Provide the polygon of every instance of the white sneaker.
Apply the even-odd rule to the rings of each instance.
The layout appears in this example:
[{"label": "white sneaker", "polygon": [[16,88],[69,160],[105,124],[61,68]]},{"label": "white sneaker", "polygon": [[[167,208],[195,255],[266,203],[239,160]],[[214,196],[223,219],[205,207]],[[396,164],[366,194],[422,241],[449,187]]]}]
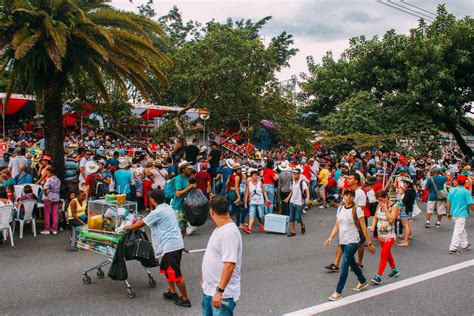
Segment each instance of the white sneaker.
[{"label": "white sneaker", "polygon": [[191,235],[195,232],[197,231],[198,227],[193,226],[189,225],[186,229],[186,235],[190,236]]},{"label": "white sneaker", "polygon": [[324,209],[326,207],[324,205],[320,205],[319,207],[320,209]]},{"label": "white sneaker", "polygon": [[40,234],[45,235],[49,235],[50,233],[50,231],[49,231],[44,230],[40,232]]},{"label": "white sneaker", "polygon": [[52,233],[53,235],[57,235],[59,233],[57,231],[53,231]]}]

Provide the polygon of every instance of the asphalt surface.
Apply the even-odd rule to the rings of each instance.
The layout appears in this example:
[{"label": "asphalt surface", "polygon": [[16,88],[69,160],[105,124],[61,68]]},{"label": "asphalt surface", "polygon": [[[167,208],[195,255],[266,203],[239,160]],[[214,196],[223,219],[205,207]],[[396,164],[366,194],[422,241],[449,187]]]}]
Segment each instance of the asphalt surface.
[{"label": "asphalt surface", "polygon": [[[156,268],[152,272],[158,284],[154,289],[148,288],[148,277],[137,262],[128,262],[129,281],[136,292],[136,299],[127,298],[124,282],[113,281],[106,277],[100,280],[91,272],[92,284],[84,285],[81,278],[82,271],[100,261],[102,257],[94,253],[69,250],[68,241],[69,231],[55,235],[33,237],[26,225],[24,239],[19,239],[17,232],[14,249],[6,243],[0,246],[0,315],[87,315],[91,314],[140,315],[200,315],[200,289],[202,252],[183,254],[182,267],[193,307],[189,309],[176,307],[173,303],[162,299],[162,294],[167,289],[165,281]],[[242,294],[236,309],[236,315],[278,315],[327,302],[327,298],[335,289],[339,274],[326,272],[323,267],[333,261],[336,246],[324,247],[323,242],[329,234],[335,219],[335,209],[312,209],[304,217],[307,233],[289,239],[286,235],[257,233],[243,236],[244,245],[242,275]],[[329,315],[474,315],[474,268],[470,267],[329,311]],[[401,274],[395,281],[384,278],[384,285],[469,260],[474,258],[474,251],[455,256],[447,254],[454,224],[445,220],[440,228],[425,229],[422,214],[414,222],[414,239],[409,248],[393,248],[394,257]],[[191,250],[205,248],[214,224],[209,220],[196,234],[185,239],[186,248]],[[364,261],[366,278],[371,278],[376,271],[380,254],[378,249],[375,255],[366,254]],[[352,295],[357,281],[354,274],[350,273],[343,296]],[[474,224],[471,218],[467,225],[468,236],[473,243]]]}]

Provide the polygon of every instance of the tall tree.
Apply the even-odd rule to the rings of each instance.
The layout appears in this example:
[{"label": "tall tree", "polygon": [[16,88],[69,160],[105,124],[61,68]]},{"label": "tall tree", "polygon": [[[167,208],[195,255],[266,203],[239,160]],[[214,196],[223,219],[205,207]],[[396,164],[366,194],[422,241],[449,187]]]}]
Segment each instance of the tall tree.
[{"label": "tall tree", "polygon": [[108,77],[126,95],[128,83],[132,84],[144,98],[159,97],[158,89],[150,83],[151,78],[165,85],[169,82],[162,70],[164,65],[169,65],[170,61],[153,43],[158,38],[165,41],[165,34],[158,24],[143,16],[115,9],[108,5],[106,0],[87,1],[83,0],[4,0],[2,18],[0,22],[0,51],[1,71],[7,75],[9,93],[14,85],[24,93],[34,94],[43,107],[46,144],[46,151],[50,153],[59,175],[64,175],[64,159],[62,117],[62,112],[65,90],[72,89],[80,97],[85,94],[82,83],[86,81],[93,82],[98,93],[107,104],[111,103],[108,89],[105,84],[104,76]]},{"label": "tall tree", "polygon": [[[374,96],[380,104],[380,111],[390,114],[392,124],[399,127],[398,133],[408,135],[418,131],[432,131],[433,126],[451,132],[465,155],[472,156],[472,151],[462,137],[463,130],[474,134],[474,127],[467,114],[472,113],[472,103],[474,99],[474,44],[471,40],[474,36],[474,20],[468,17],[458,20],[441,5],[438,9],[438,15],[434,22],[428,26],[422,19],[417,28],[411,30],[409,35],[398,34],[392,29],[381,38],[366,39],[363,35],[350,40],[350,47],[342,54],[340,59],[335,60],[330,53],[324,56],[321,64],[316,64],[310,56],[308,60],[309,74],[303,78],[301,99],[307,103],[306,111],[312,114],[312,124],[321,127],[321,118],[340,109],[341,104],[358,92],[364,91]],[[405,124],[409,119],[416,124]]]},{"label": "tall tree", "polygon": [[169,35],[171,44],[169,53],[173,61],[173,65],[169,67],[168,74],[171,85],[162,95],[164,102],[171,105],[205,107],[211,112],[209,123],[214,127],[239,127],[239,121],[250,118],[252,124],[256,124],[262,119],[272,117],[271,111],[277,112],[276,106],[285,102],[277,102],[268,108],[270,98],[274,101],[277,83],[275,72],[288,65],[288,61],[298,51],[293,47],[293,36],[284,32],[265,43],[261,40],[261,30],[272,17],[266,17],[258,21],[244,20],[235,21],[230,19],[223,23],[211,21],[202,26],[193,21],[184,22],[178,9],[174,7],[168,14],[157,19]]}]

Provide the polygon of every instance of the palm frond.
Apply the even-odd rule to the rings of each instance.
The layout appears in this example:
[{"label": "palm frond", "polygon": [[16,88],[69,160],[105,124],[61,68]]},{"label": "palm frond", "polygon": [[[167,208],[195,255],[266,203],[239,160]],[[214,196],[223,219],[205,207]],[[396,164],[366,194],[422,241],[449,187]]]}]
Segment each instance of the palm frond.
[{"label": "palm frond", "polygon": [[44,46],[47,52],[49,58],[54,65],[57,71],[61,71],[62,69],[62,59],[61,52],[57,46],[51,41],[49,41],[44,43]]},{"label": "palm frond", "polygon": [[108,61],[108,53],[107,51],[102,45],[95,41],[90,37],[86,34],[82,32],[77,29],[72,30],[72,35],[78,38],[78,40],[82,40],[85,44],[91,48],[96,52],[106,61]]},{"label": "palm frond", "polygon": [[18,60],[21,59],[27,55],[34,45],[38,42],[39,38],[43,35],[42,31],[37,31],[36,33],[29,36],[23,39],[18,45],[15,49],[15,51],[14,58]]},{"label": "palm frond", "polygon": [[62,58],[63,57],[64,57],[66,53],[67,43],[66,44],[67,38],[67,28],[65,24],[60,21],[58,21],[54,27],[49,18],[44,18],[43,23],[48,32],[48,34],[52,39],[55,45],[59,51]]}]

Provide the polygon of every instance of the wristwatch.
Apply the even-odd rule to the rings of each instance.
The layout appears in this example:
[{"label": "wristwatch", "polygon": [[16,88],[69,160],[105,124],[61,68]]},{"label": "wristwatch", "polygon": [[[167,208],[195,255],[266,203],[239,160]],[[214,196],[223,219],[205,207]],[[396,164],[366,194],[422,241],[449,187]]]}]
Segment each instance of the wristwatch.
[{"label": "wristwatch", "polygon": [[216,291],[220,293],[224,293],[224,289],[219,288],[221,287],[216,287]]},{"label": "wristwatch", "polygon": [[368,242],[368,246],[372,246],[373,244],[371,241],[369,244]]}]

